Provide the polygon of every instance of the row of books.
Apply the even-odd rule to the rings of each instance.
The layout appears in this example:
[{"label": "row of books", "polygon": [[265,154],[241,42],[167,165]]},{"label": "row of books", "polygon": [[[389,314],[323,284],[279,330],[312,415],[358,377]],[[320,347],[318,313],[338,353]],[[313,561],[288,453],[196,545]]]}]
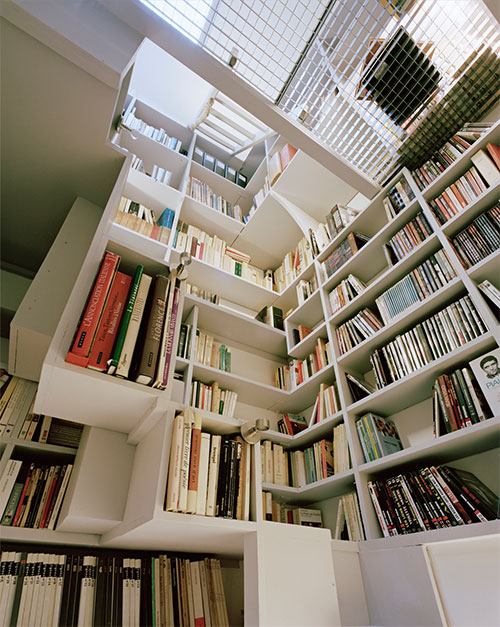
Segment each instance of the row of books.
[{"label": "row of books", "polygon": [[263,520],[303,526],[323,528],[322,514],[321,510],[296,506],[292,506],[288,504],[281,503],[273,499],[272,493],[267,491],[262,491]]},{"label": "row of books", "polygon": [[271,290],[273,289],[273,277],[272,270],[265,271],[254,266],[250,265],[250,257],[229,247],[225,241],[216,236],[212,236],[198,228],[180,221],[177,225],[173,246],[179,252],[187,252],[193,257],[201,260],[215,267],[223,269],[228,272]]},{"label": "row of books", "polygon": [[113,625],[126,625],[133,627],[144,625],[229,625],[220,561],[215,558],[199,558],[194,560],[163,554],[150,557],[141,557],[105,554],[49,553],[35,553],[20,550],[1,551],[0,568],[4,577],[2,600],[2,625],[27,625],[45,627],[63,625],[67,627]]},{"label": "row of books", "polygon": [[310,424],[304,416],[297,414],[292,414],[287,412],[281,415],[283,416],[277,420],[277,425],[279,432],[285,434],[293,436],[298,434],[302,431],[308,428]]},{"label": "row of books", "polygon": [[405,176],[403,176],[390,187],[382,200],[383,204],[388,220],[392,219],[414,200],[415,196]]},{"label": "row of books", "polygon": [[338,234],[342,232],[359,213],[360,211],[356,209],[336,204],[328,213],[325,217],[325,223],[319,223],[315,229],[309,228],[309,236],[314,256],[318,255]]},{"label": "row of books", "polygon": [[273,186],[284,171],[297,152],[296,148],[289,144],[285,144],[281,150],[274,153],[268,160],[268,174],[270,185]]},{"label": "row of books", "polygon": [[8,526],[40,529],[44,528],[51,529],[55,528],[73,466],[65,463],[51,465],[14,459],[9,459],[0,479],[0,507],[1,525]]},{"label": "row of books", "polygon": [[500,309],[500,290],[492,284],[489,280],[486,279],[478,284],[478,287],[481,291],[489,300],[489,302],[496,306],[496,308]]},{"label": "row of books", "polygon": [[231,372],[231,349],[224,344],[215,341],[213,336],[198,329],[197,328],[196,333],[194,351],[194,360],[200,364],[219,369],[225,372]]},{"label": "row of books", "polygon": [[177,351],[177,357],[186,359],[190,359],[191,351],[191,342],[193,325],[181,323],[180,328],[178,344]]},{"label": "row of books", "polygon": [[332,314],[336,312],[353,300],[366,289],[366,284],[358,279],[357,277],[350,273],[347,278],[343,280],[329,292],[328,296]]},{"label": "row of books", "polygon": [[18,424],[20,419],[24,420],[30,411],[35,398],[38,385],[36,382],[32,381],[8,374],[5,369],[1,369],[0,410],[0,437],[18,437],[22,424]]},{"label": "row of books", "polygon": [[396,264],[429,237],[433,232],[432,228],[424,214],[421,211],[395,234],[390,239],[383,247],[384,252],[389,266]]},{"label": "row of books", "polygon": [[280,389],[287,390],[292,390],[307,380],[315,374],[332,363],[332,358],[329,343],[322,338],[317,338],[315,352],[310,354],[303,360],[291,359],[287,365],[280,366],[274,370],[274,386]]},{"label": "row of books", "polygon": [[370,240],[370,237],[369,237],[357,232],[351,232],[327,258],[321,265],[324,280],[327,280],[331,276]]},{"label": "row of books", "polygon": [[498,517],[498,497],[472,473],[446,465],[425,467],[415,471],[409,471],[393,477],[368,482],[368,488],[384,537],[406,534],[490,520]]},{"label": "row of books", "polygon": [[318,394],[316,397],[309,423],[309,427],[320,422],[340,411],[341,407],[337,384],[335,380],[330,386],[325,383],[320,383]]},{"label": "row of books", "polygon": [[[448,374],[444,373],[435,380],[433,387],[433,412],[435,437],[438,437],[443,434],[462,429],[490,418],[493,414],[493,410],[498,410],[498,402],[491,407],[470,367],[457,368]],[[477,369],[483,357],[474,361],[470,363]],[[496,359],[495,355],[490,355],[491,360]],[[490,397],[493,402],[497,399]]]},{"label": "row of books", "polygon": [[500,203],[497,204],[473,220],[472,223],[463,229],[452,238],[451,242],[459,258],[465,269],[470,268],[500,248]]},{"label": "row of books", "polygon": [[188,195],[197,201],[208,206],[212,209],[228,216],[241,222],[243,222],[243,214],[239,205],[234,205],[212,190],[209,185],[193,177],[190,177],[188,188]]},{"label": "row of books", "polygon": [[153,211],[141,204],[124,197],[122,197],[116,214],[114,218],[115,223],[160,242],[168,244],[172,230],[175,212],[167,208],[162,212],[157,220]]},{"label": "row of books", "polygon": [[308,266],[312,263],[314,258],[312,248],[307,237],[303,237],[298,243],[294,251],[286,254],[280,266],[273,272],[275,288],[277,292],[283,292]]},{"label": "row of books", "polygon": [[193,152],[193,161],[199,164],[243,188],[247,186],[248,179],[246,175],[218,159],[213,155],[202,150],[200,147],[196,146]]},{"label": "row of books", "polygon": [[365,540],[365,536],[359,506],[357,495],[354,491],[340,497],[338,505],[334,537],[336,539],[347,540],[357,542]]},{"label": "row of books", "polygon": [[372,413],[368,413],[357,419],[355,424],[365,461],[369,462],[401,450],[403,446],[396,425],[391,419],[377,415]]},{"label": "row of books", "polygon": [[466,151],[474,142],[477,138],[466,133],[466,138],[459,132],[450,137],[448,141],[438,150],[421,166],[411,172],[421,192],[436,179]]},{"label": "row of books", "polygon": [[492,177],[488,177],[494,183],[487,183],[482,177],[478,168],[473,166],[454,182],[450,185],[440,194],[433,199],[429,200],[429,204],[439,224],[443,225],[449,220],[459,213],[478,197],[487,190],[490,185],[500,181],[500,172],[492,163],[491,167],[496,169],[496,179]]},{"label": "row of books", "polygon": [[148,137],[162,144],[175,151],[179,152],[182,144],[180,140],[174,137],[168,135],[166,131],[162,128],[157,128],[136,117],[136,109],[134,106],[129,113],[123,117],[120,125],[132,131],[135,130]]},{"label": "row of books", "polygon": [[191,406],[198,409],[212,412],[229,417],[233,417],[238,395],[236,392],[229,390],[224,390],[220,388],[218,382],[214,382],[210,384],[205,384],[197,380],[193,380],[191,391]]},{"label": "row of books", "polygon": [[456,274],[444,250],[440,249],[406,275],[399,281],[375,299],[382,320],[387,324],[395,317],[416,303],[424,300],[443,287],[454,278]]},{"label": "row of books", "polygon": [[302,279],[297,282],[296,289],[298,306],[302,305],[318,288],[318,282],[315,273],[312,278],[309,280]]},{"label": "row of books", "polygon": [[265,306],[256,314],[255,319],[263,323],[283,331],[284,327],[283,311],[281,308],[272,306]]},{"label": "row of books", "polygon": [[212,303],[215,304],[219,304],[219,296],[211,291],[205,289],[198,286],[195,286],[189,283],[186,283],[186,294],[190,294],[197,297]]},{"label": "row of books", "polygon": [[245,221],[245,223],[247,222],[259,207],[267,196],[270,190],[269,176],[265,175],[264,179],[264,183],[263,185],[252,198],[252,206],[249,212],[248,217]]},{"label": "row of books", "polygon": [[118,271],[121,256],[106,250],[70,349],[65,361],[79,366],[86,367],[140,383],[162,389],[167,386],[174,359],[172,355],[175,350],[173,344],[182,285],[175,269],[168,276],[162,275],[151,276],[145,273],[142,265],[137,266],[134,277]]},{"label": "row of books", "polygon": [[294,344],[298,344],[302,341],[314,331],[314,329],[300,323],[297,327],[292,329],[292,335]]},{"label": "row of books", "polygon": [[366,307],[350,319],[336,328],[336,333],[340,354],[344,354],[379,331],[384,326],[382,322],[373,311]]},{"label": "row of books", "polygon": [[466,295],[446,307],[440,311],[419,323],[413,328],[400,335],[383,347],[375,350],[370,356],[378,388],[381,388],[410,374],[472,340],[484,334],[487,330],[470,297]]},{"label": "row of books", "polygon": [[172,172],[162,167],[155,164],[153,166],[150,173],[148,173],[144,165],[143,160],[136,155],[134,155],[131,166],[131,168],[140,172],[148,176],[154,180],[164,184],[169,185],[172,178]]},{"label": "row of books", "polygon": [[249,520],[251,450],[250,445],[239,436],[211,434],[202,431],[202,415],[187,408],[183,413],[176,416],[173,422],[168,479],[165,500],[165,510],[184,513],[244,520]]}]

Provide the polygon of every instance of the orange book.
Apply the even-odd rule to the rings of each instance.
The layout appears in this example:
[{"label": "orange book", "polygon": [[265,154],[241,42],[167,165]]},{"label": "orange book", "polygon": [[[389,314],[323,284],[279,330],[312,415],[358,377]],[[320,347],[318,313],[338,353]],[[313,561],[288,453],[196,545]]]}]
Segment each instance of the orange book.
[{"label": "orange book", "polygon": [[281,165],[282,171],[285,169],[296,153],[297,149],[289,144],[286,144],[280,152],[281,160]]},{"label": "orange book", "polygon": [[486,146],[486,148],[497,168],[500,170],[500,147],[497,145],[490,142]]},{"label": "orange book", "polygon": [[301,341],[311,333],[312,333],[313,329],[308,327],[304,325],[298,325],[298,329],[300,341]]}]

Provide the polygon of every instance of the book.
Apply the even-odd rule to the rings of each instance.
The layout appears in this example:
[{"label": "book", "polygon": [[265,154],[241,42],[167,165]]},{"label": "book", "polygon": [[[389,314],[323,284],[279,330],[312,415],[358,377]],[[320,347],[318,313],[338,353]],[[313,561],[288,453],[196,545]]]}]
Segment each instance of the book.
[{"label": "book", "polygon": [[469,366],[474,374],[479,387],[485,398],[494,416],[500,415],[500,348],[496,348],[469,362]]},{"label": "book", "polygon": [[486,143],[486,148],[490,157],[495,164],[498,170],[500,171],[500,148],[498,145],[491,142]]},{"label": "book", "polygon": [[500,292],[491,282],[487,280],[483,280],[482,282],[478,284],[478,288],[483,292],[496,307],[500,308]]},{"label": "book", "polygon": [[377,415],[369,412],[360,419],[365,421],[365,423],[369,431],[369,436],[372,435],[375,442],[375,446],[377,453],[376,458],[378,458],[402,450],[403,446],[395,423],[391,419]]},{"label": "book", "polygon": [[496,183],[500,181],[500,170],[489,156],[487,151],[481,149],[469,157],[479,171],[481,175],[489,186],[495,185]]},{"label": "book", "polygon": [[66,361],[80,366],[87,367],[88,361],[101,316],[104,309],[111,286],[120,261],[120,257],[110,251],[106,251],[99,267],[97,274],[81,319],[77,327],[76,333],[70,349],[66,357]]}]

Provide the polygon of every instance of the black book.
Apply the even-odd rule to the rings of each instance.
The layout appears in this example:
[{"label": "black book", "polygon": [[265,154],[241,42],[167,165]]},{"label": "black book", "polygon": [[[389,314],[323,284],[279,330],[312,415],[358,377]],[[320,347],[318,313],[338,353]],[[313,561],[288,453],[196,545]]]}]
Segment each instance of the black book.
[{"label": "black book", "polygon": [[111,623],[114,627],[118,627],[122,625],[121,606],[122,601],[120,593],[122,591],[123,571],[123,559],[116,557],[113,564],[113,595],[112,593],[113,605],[111,615]]},{"label": "black book", "polygon": [[172,598],[174,625],[180,625],[180,611],[181,607],[179,602],[180,600],[179,594],[180,592],[180,588],[178,576],[177,558],[170,558],[171,572]]},{"label": "black book", "polygon": [[114,567],[115,557],[108,557],[108,561],[106,583],[106,593],[105,612],[104,627],[113,627],[112,619],[113,613],[113,595],[114,591],[113,587],[114,583]]},{"label": "black book", "polygon": [[31,502],[29,511],[26,520],[24,527],[32,528],[35,521],[36,515],[40,501],[45,485],[47,478],[48,470],[48,466],[42,466],[39,476]]},{"label": "black book", "polygon": [[73,568],[72,587],[70,590],[70,605],[72,602],[71,617],[71,622],[67,623],[73,627],[76,627],[78,622],[78,617],[81,595],[81,583],[83,575],[83,556],[79,554],[76,558],[76,568],[74,563]]},{"label": "black book", "polygon": [[499,517],[499,497],[492,492],[488,487],[473,474],[467,471],[447,466],[443,467],[448,476],[452,476],[456,484],[472,501],[483,516],[488,520],[492,520]]},{"label": "black book", "polygon": [[216,508],[216,516],[224,516],[226,511],[227,486],[231,451],[230,438],[228,435],[223,435],[221,441],[221,447],[217,489]]},{"label": "black book", "polygon": [[71,579],[73,571],[73,559],[76,557],[72,555],[67,555],[65,562],[64,571],[63,587],[59,617],[59,627],[64,627],[69,624],[67,618],[68,616],[68,609],[70,600],[69,593],[71,585]]},{"label": "black book", "polygon": [[362,383],[358,380],[358,378],[346,372],[346,377],[348,384],[350,390],[353,397],[354,401],[357,401],[367,397],[374,391],[368,384]]},{"label": "black book", "polygon": [[106,575],[105,558],[100,554],[97,559],[97,565],[95,586],[96,586],[95,594],[94,613],[94,625],[104,625],[104,613],[105,591],[105,579]]}]

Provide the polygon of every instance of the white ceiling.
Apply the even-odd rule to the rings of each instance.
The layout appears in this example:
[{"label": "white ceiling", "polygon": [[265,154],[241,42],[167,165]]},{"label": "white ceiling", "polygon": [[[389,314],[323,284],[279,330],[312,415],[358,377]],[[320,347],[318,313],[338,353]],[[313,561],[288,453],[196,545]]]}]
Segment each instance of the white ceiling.
[{"label": "white ceiling", "polygon": [[103,83],[4,19],[0,19],[1,89],[1,260],[5,268],[16,266],[27,270],[28,275],[38,269],[76,196],[80,195],[94,203],[104,207],[123,160],[121,156],[105,144],[116,98],[116,90]]}]

